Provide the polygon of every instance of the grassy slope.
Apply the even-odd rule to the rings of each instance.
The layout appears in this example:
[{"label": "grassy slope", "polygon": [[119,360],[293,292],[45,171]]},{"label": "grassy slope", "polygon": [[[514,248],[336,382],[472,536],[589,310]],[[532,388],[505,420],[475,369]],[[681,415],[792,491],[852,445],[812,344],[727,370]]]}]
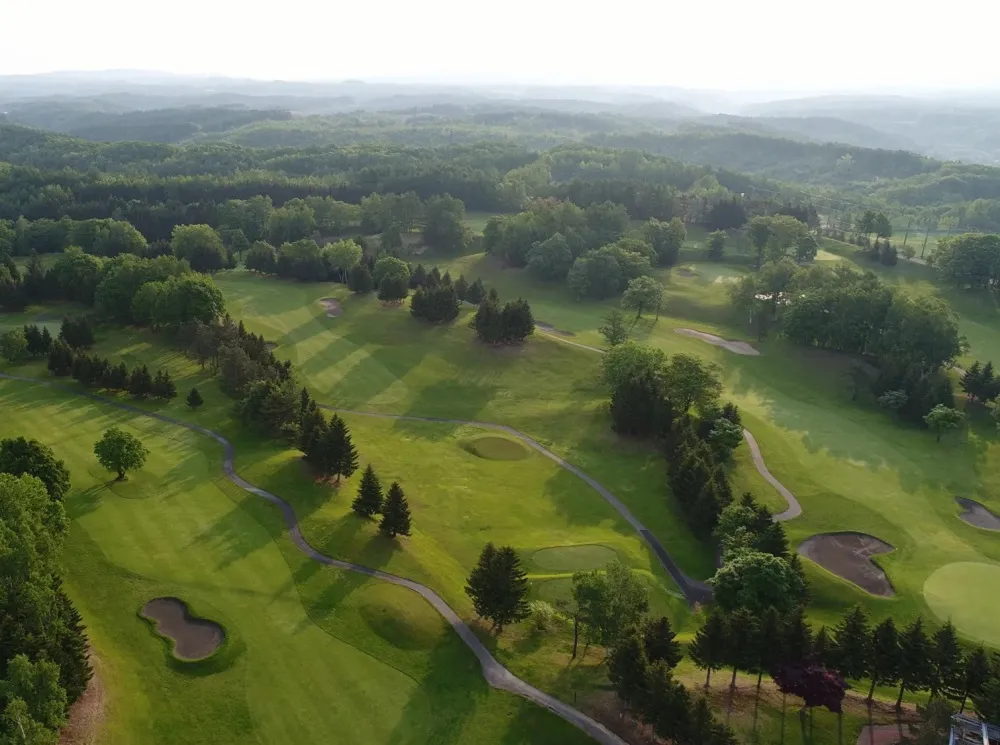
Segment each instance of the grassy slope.
[{"label": "grassy slope", "polygon": [[[322,567],[301,557],[287,541],[277,511],[222,479],[218,445],[178,427],[156,422],[36,386],[0,381],[0,404],[7,415],[0,423],[0,436],[20,434],[46,441],[66,460],[73,476],[73,492],[66,505],[74,520],[66,552],[67,583],[84,614],[111,698],[105,742],[226,742],[317,742],[337,731],[337,742],[373,743],[462,742],[584,742],[585,738],[560,720],[519,699],[487,689],[475,659],[430,607],[406,590]],[[166,646],[135,613],[147,599],[172,594],[188,600],[199,614],[225,624],[229,637],[223,669],[210,675],[171,666]],[[108,483],[108,475],[96,465],[90,449],[101,431],[113,423],[141,436],[153,452],[146,466],[125,483]]]},{"label": "grassy slope", "polygon": [[[1000,496],[993,486],[1000,470],[1000,452],[992,428],[975,417],[969,435],[946,440],[939,445],[924,431],[894,424],[868,402],[851,403],[840,373],[849,361],[832,354],[787,347],[778,341],[763,342],[761,357],[743,357],[675,334],[673,327],[690,326],[731,338],[746,338],[746,333],[726,308],[725,279],[741,272],[739,265],[687,261],[693,254],[686,252],[681,264],[696,271],[695,277],[680,277],[676,270],[658,273],[667,286],[667,308],[658,322],[640,321],[633,336],[672,352],[691,352],[721,364],[728,395],[741,406],[747,426],[755,433],[771,471],[799,496],[806,514],[786,526],[794,542],[831,529],[869,532],[897,546],[897,551],[880,559],[899,593],[892,601],[873,598],[815,566],[809,567],[816,589],[814,607],[816,620],[832,620],[846,605],[860,600],[878,616],[892,614],[903,618],[930,611],[922,596],[924,580],[939,566],[956,561],[1000,562],[1000,549],[995,536],[958,521],[954,495],[967,495],[1000,511]],[[481,276],[488,285],[496,286],[502,297],[526,296],[537,318],[576,335],[571,340],[600,347],[601,339],[596,330],[602,315],[616,303],[575,303],[563,287],[541,284],[518,270],[502,270],[481,254],[443,262],[454,275]],[[944,293],[962,312],[962,329],[973,342],[972,356],[987,357],[1000,346],[994,310],[981,299]],[[929,288],[929,269],[900,263],[895,280],[915,285],[911,275],[918,270]],[[757,493],[774,494],[761,482],[741,468],[738,472]],[[980,629],[965,629],[996,645],[1000,644],[1000,623],[985,637]]]}]

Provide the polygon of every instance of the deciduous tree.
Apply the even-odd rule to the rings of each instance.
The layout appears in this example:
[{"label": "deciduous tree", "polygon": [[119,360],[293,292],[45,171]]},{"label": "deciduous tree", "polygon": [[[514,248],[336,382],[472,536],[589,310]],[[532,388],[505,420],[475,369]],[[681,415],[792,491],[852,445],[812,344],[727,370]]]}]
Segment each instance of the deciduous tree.
[{"label": "deciduous tree", "polygon": [[116,427],[111,427],[105,431],[102,437],[94,446],[94,452],[100,464],[108,470],[116,472],[118,481],[125,479],[128,471],[138,470],[144,465],[149,454],[148,450],[138,438]]}]

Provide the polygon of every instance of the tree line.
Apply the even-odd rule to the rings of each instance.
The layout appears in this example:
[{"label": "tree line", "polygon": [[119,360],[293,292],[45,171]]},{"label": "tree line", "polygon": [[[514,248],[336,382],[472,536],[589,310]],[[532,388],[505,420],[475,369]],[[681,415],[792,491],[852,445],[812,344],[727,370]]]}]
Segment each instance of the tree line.
[{"label": "tree line", "polygon": [[920,423],[935,406],[953,407],[953,390],[945,371],[966,346],[959,332],[957,314],[937,296],[914,296],[883,283],[872,272],[861,272],[845,265],[800,267],[786,261],[765,264],[759,272],[744,277],[730,287],[730,303],[742,314],[749,314],[760,336],[773,331],[798,344],[856,355],[873,362],[878,371],[871,381],[862,365],[855,365],[850,372],[854,399],[868,384],[876,399],[893,390],[901,394],[886,400],[900,417]]},{"label": "tree line", "polygon": [[55,743],[71,704],[82,695],[92,674],[88,658],[88,641],[80,615],[63,589],[60,573],[61,554],[69,522],[62,502],[70,490],[70,473],[49,447],[37,441],[22,437],[0,440],[0,533],[4,534],[5,554],[16,559],[2,562],[0,581],[4,588],[0,598],[0,739],[8,742]]}]

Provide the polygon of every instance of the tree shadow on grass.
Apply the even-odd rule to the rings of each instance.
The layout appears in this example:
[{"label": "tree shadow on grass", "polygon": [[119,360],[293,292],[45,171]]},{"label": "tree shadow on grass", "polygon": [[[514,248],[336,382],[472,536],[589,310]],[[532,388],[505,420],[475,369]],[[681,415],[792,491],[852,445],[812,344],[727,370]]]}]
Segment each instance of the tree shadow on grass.
[{"label": "tree shadow on grass", "polygon": [[423,674],[418,680],[419,686],[405,706],[398,724],[387,740],[388,745],[409,745],[413,743],[425,743],[433,745],[473,741],[466,732],[469,720],[491,695],[499,695],[491,691],[483,676],[478,661],[449,627],[437,646],[429,652]]},{"label": "tree shadow on grass", "polygon": [[[271,535],[265,531],[257,530],[247,530],[247,523],[252,519],[240,503],[191,540],[190,547],[209,547],[220,557],[216,569],[223,569],[272,543]],[[260,499],[255,496],[246,499]]]},{"label": "tree shadow on grass", "polygon": [[[455,379],[442,379],[422,389],[409,405],[406,416],[417,417],[437,417],[442,419],[475,421],[481,419],[482,412],[495,398],[499,389],[498,386],[486,385]],[[452,435],[462,424],[455,422],[442,422],[432,425],[418,421],[399,419],[394,422],[393,429],[424,439],[441,440]]]}]

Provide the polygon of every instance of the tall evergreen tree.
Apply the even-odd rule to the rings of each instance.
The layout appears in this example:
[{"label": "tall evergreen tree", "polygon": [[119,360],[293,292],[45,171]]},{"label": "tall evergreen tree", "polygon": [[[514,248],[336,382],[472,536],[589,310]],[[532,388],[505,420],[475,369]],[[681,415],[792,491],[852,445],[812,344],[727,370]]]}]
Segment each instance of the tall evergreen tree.
[{"label": "tall evergreen tree", "polygon": [[58,664],[60,673],[60,684],[66,689],[67,703],[73,703],[83,694],[92,675],[92,670],[89,663],[88,642],[81,616],[63,589],[61,579],[56,575],[54,581],[56,616],[58,620],[54,626],[55,644],[50,653],[52,660]]},{"label": "tall evergreen tree", "polygon": [[147,366],[143,364],[136,366],[129,377],[128,384],[128,392],[135,397],[144,398],[152,393],[153,380]]},{"label": "tall evergreen tree", "polygon": [[837,669],[830,661],[832,657],[832,644],[827,627],[824,625],[816,632],[813,644],[813,658],[816,664],[833,669]]},{"label": "tall evergreen tree", "polygon": [[53,341],[51,334],[47,326],[42,326],[41,333],[40,348],[39,354],[47,354],[51,348]]},{"label": "tall evergreen tree", "polygon": [[917,692],[927,689],[930,685],[933,674],[933,668],[931,658],[931,644],[924,630],[922,617],[918,616],[900,635],[900,659],[899,672],[900,688],[895,708],[900,709],[905,691]]},{"label": "tall evergreen tree", "polygon": [[338,484],[342,477],[350,477],[357,469],[359,461],[357,449],[353,444],[351,434],[344,420],[334,413],[326,434],[325,447],[325,452],[322,460],[324,473],[335,476]]},{"label": "tall evergreen tree", "polygon": [[122,362],[117,365],[109,367],[105,376],[102,380],[102,387],[114,391],[120,391],[127,390],[129,383],[129,372],[124,362]]},{"label": "tall evergreen tree", "polygon": [[503,339],[503,332],[502,313],[499,303],[499,299],[495,290],[491,289],[489,295],[480,302],[475,315],[470,324],[476,330],[479,340],[488,343],[500,343]]},{"label": "tall evergreen tree", "polygon": [[676,635],[667,616],[662,616],[656,619],[647,619],[643,627],[643,639],[645,651],[649,663],[663,662],[668,668],[675,668],[683,658],[683,654],[680,644],[675,640]]},{"label": "tall evergreen tree", "polygon": [[982,368],[981,363],[977,360],[969,366],[960,380],[960,387],[968,394],[969,398],[975,399],[980,392],[982,380]]},{"label": "tall evergreen tree", "polygon": [[648,695],[650,663],[646,656],[644,642],[633,628],[613,649],[609,657],[608,676],[619,698],[629,711],[638,711],[645,701]]},{"label": "tall evergreen tree", "polygon": [[304,455],[304,460],[322,470],[322,453],[325,442],[328,425],[326,419],[313,401],[302,417],[300,425],[298,448]]},{"label": "tall evergreen tree", "polygon": [[899,681],[900,677],[901,650],[899,635],[892,618],[887,618],[878,624],[872,631],[866,675],[870,680],[870,687],[867,699],[870,704],[876,687],[882,685],[892,685]]},{"label": "tall evergreen tree", "polygon": [[931,638],[931,661],[932,673],[929,687],[932,698],[941,693],[947,696],[956,696],[961,695],[963,688],[964,668],[962,654],[956,631],[952,624],[949,620],[945,625],[938,629]]},{"label": "tall evergreen tree", "polygon": [[415,289],[426,284],[427,277],[427,273],[423,265],[419,263],[410,276],[409,284],[411,289]]},{"label": "tall evergreen tree", "polygon": [[156,375],[152,383],[151,393],[154,397],[166,400],[171,400],[177,396],[176,386],[172,378],[167,370],[159,370]]},{"label": "tall evergreen tree", "polygon": [[811,628],[806,620],[804,609],[800,606],[791,612],[783,621],[781,639],[781,655],[780,664],[789,665],[799,665],[811,659],[814,647],[814,638]]},{"label": "tall evergreen tree", "polygon": [[411,532],[411,515],[404,492],[397,482],[393,482],[390,486],[382,510],[382,519],[379,525],[379,530],[381,534],[389,538],[394,538],[398,535],[410,536]]},{"label": "tall evergreen tree", "polygon": [[53,375],[60,376],[64,376],[68,375],[72,372],[73,362],[73,353],[69,346],[61,339],[57,339],[52,344],[49,350],[47,368]]},{"label": "tall evergreen tree", "polygon": [[381,511],[383,499],[382,488],[380,482],[372,465],[368,464],[362,476],[357,495],[352,504],[352,509],[359,515],[369,518]]},{"label": "tall evergreen tree", "polygon": [[724,617],[718,612],[713,612],[698,630],[687,652],[698,668],[706,670],[705,688],[710,687],[710,678],[713,670],[720,668],[724,664],[726,653],[726,625]]},{"label": "tall evergreen tree", "polygon": [[186,398],[187,405],[193,410],[198,409],[203,403],[203,399],[200,393],[196,387],[193,386]]},{"label": "tall evergreen tree", "polygon": [[855,605],[843,618],[834,629],[833,642],[830,651],[830,662],[845,678],[856,679],[864,677],[870,654],[871,633],[868,617],[864,609],[859,605]]},{"label": "tall evergreen tree", "polygon": [[486,296],[486,292],[481,279],[477,278],[469,287],[465,297],[465,301],[478,306]]},{"label": "tall evergreen tree", "polygon": [[350,271],[348,282],[349,289],[356,294],[366,294],[370,293],[375,289],[374,280],[368,267],[363,261],[354,267]]},{"label": "tall evergreen tree", "polygon": [[731,691],[736,688],[736,679],[738,671],[750,671],[755,667],[758,626],[757,619],[749,610],[741,608],[727,615],[725,619],[725,630],[724,661],[732,670],[730,686]]},{"label": "tall evergreen tree", "polygon": [[469,285],[463,274],[460,274],[459,278],[455,281],[454,285],[457,296],[462,301],[466,301],[469,289]]},{"label": "tall evergreen tree", "polygon": [[775,607],[768,607],[759,619],[759,626],[755,641],[755,669],[758,675],[756,686],[756,695],[758,699],[763,675],[773,670],[781,658],[780,648],[782,629],[782,620]]},{"label": "tall evergreen tree", "polygon": [[963,671],[960,712],[963,712],[969,697],[979,695],[982,691],[984,686],[989,679],[991,674],[989,660],[984,649],[980,646],[968,654],[963,661]]},{"label": "tall evergreen tree", "polygon": [[484,548],[475,567],[470,574],[465,590],[471,599],[478,616],[489,620],[494,631],[499,634],[506,625],[526,618],[529,612],[526,600],[528,581],[516,552],[511,546],[496,547],[489,542]]}]

